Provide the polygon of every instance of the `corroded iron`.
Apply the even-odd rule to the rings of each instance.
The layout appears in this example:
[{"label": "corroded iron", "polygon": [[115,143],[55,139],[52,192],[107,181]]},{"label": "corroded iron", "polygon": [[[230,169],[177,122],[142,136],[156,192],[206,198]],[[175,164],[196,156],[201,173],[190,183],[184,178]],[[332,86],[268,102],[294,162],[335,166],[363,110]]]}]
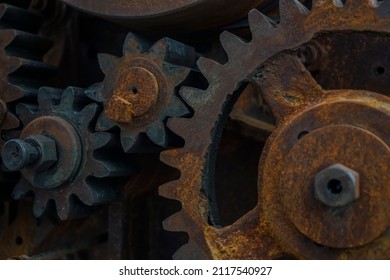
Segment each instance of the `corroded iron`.
[{"label": "corroded iron", "polygon": [[[41,88],[38,97],[39,108],[26,104],[18,104],[17,112],[24,125],[20,138],[26,141],[33,135],[48,137],[55,141],[57,161],[43,170],[34,165],[27,166],[21,170],[22,177],[13,191],[13,198],[18,199],[24,198],[30,191],[34,192],[34,204],[33,211],[35,216],[40,217],[46,209],[50,200],[54,200],[58,216],[63,220],[84,215],[91,210],[91,206],[103,204],[118,199],[121,193],[118,183],[105,184],[103,178],[125,177],[132,172],[132,164],[126,166],[114,163],[115,158],[121,154],[119,144],[113,134],[105,132],[94,132],[91,127],[99,109],[97,104],[88,102],[82,89],[69,87],[64,92],[49,88]],[[50,157],[46,153],[52,154],[52,150],[41,150],[42,157]],[[104,154],[106,149],[110,151],[110,155]]]},{"label": "corroded iron", "polygon": [[[388,167],[387,120],[389,100],[385,97],[371,92],[354,90],[334,91],[325,91],[315,82],[299,60],[287,54],[271,59],[286,50],[293,50],[308,42],[318,34],[327,32],[366,31],[389,33],[390,15],[386,13],[389,2],[383,2],[379,8],[375,1],[358,0],[335,4],[331,1],[313,1],[311,12],[295,1],[280,1],[281,23],[277,25],[256,10],[249,13],[249,22],[253,39],[248,43],[226,32],[221,35],[221,42],[228,56],[228,62],[223,65],[208,59],[200,59],[197,65],[210,84],[207,89],[183,88],[180,95],[194,110],[193,118],[186,119],[174,119],[167,123],[170,128],[186,140],[183,148],[163,152],[160,159],[181,171],[181,178],[164,185],[159,189],[162,195],[182,202],[182,209],[167,219],[164,224],[167,230],[188,232],[189,242],[176,252],[175,258],[255,259],[284,258],[389,258],[387,232],[389,217],[387,213],[389,189]],[[272,133],[262,154],[259,167],[258,205],[230,226],[221,228],[213,222],[214,204],[212,179],[215,155],[224,121],[242,83],[248,80],[257,83],[276,120],[277,129]],[[339,162],[357,171],[361,177],[361,197],[341,210],[329,210],[314,198],[313,187],[314,177],[320,170]],[[364,161],[365,155],[377,163],[379,170]],[[288,158],[296,142],[298,157]],[[302,152],[312,152],[307,155],[299,151],[299,140],[303,143]],[[372,148],[377,156],[368,155]],[[379,188],[370,192],[371,185]],[[323,131],[314,132],[321,127],[325,127]],[[327,145],[320,145],[321,138]],[[300,120],[305,118],[306,127]],[[288,191],[283,190],[282,186],[288,187]],[[363,154],[362,147],[368,150]],[[342,152],[345,147],[345,159]],[[383,196],[377,197],[379,191]],[[364,183],[369,178],[368,185]]]},{"label": "corroded iron", "polygon": [[167,117],[182,117],[189,114],[188,109],[176,94],[176,88],[184,81],[194,64],[197,54],[193,48],[168,38],[164,38],[158,41],[151,46],[145,40],[137,38],[133,33],[129,33],[123,45],[123,56],[119,58],[115,56],[106,54],[99,54],[100,67],[106,76],[103,82],[94,85],[87,89],[86,94],[96,101],[103,103],[104,111],[99,117],[96,126],[96,131],[107,131],[116,126],[120,128],[122,145],[125,152],[139,151],[146,142],[143,135],[146,135],[156,146],[165,147],[170,146],[169,133],[164,124]]},{"label": "corroded iron", "polygon": [[228,24],[240,19],[244,18],[249,10],[255,7],[263,7],[273,1],[269,0],[247,0],[238,2],[233,0],[214,1],[210,0],[170,0],[166,1],[152,0],[126,0],[104,1],[67,0],[62,1],[82,10],[86,11],[137,29],[145,31],[158,30],[181,32],[196,31]]}]

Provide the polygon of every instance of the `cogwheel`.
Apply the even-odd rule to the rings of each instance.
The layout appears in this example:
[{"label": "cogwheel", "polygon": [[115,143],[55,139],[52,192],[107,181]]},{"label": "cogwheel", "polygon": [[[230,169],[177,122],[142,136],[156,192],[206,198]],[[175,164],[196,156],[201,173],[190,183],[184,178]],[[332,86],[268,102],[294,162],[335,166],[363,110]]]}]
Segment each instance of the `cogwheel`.
[{"label": "cogwheel", "polygon": [[[319,202],[309,205],[316,208],[314,213],[307,212],[305,199],[311,199],[313,195],[299,193],[312,178],[307,175],[304,168],[294,172],[282,165],[287,157],[285,153],[276,153],[299,138],[312,143],[307,147],[322,147],[320,139],[314,144],[316,133],[298,136],[287,138],[285,130],[303,110],[328,102],[332,103],[347,102],[344,113],[325,112],[324,116],[332,117],[328,124],[344,124],[363,137],[349,138],[341,131],[341,143],[365,145],[355,139],[376,139],[385,156],[383,166],[387,168],[388,151],[385,128],[388,121],[388,98],[381,95],[359,91],[324,91],[313,81],[305,78],[307,72],[297,59],[275,59],[278,54],[289,54],[322,32],[373,32],[389,34],[390,30],[390,2],[359,0],[347,1],[314,0],[310,11],[297,1],[281,0],[279,8],[281,21],[278,25],[256,10],[249,12],[249,23],[252,34],[251,42],[247,42],[228,32],[221,33],[221,43],[228,56],[228,62],[223,65],[206,58],[200,58],[197,63],[201,73],[208,79],[209,87],[205,90],[183,87],[179,94],[194,111],[192,118],[178,118],[169,120],[167,126],[186,141],[184,147],[165,151],[161,155],[161,160],[180,171],[181,177],[160,187],[160,195],[182,202],[182,209],[164,221],[165,230],[188,233],[189,241],[176,252],[174,258],[255,259],[269,259],[290,256],[297,258],[389,258],[386,228],[388,224],[387,206],[382,209],[379,205],[389,205],[375,200],[362,182],[365,197],[355,203],[338,210],[325,206]],[[259,201],[256,207],[230,226],[220,228],[214,204],[213,174],[215,157],[224,122],[243,85],[249,81],[259,86],[277,121],[277,128],[268,140],[260,161],[258,193]],[[358,213],[355,207],[366,208],[368,214],[364,214],[365,220],[356,224],[355,215],[353,219],[353,228],[345,228],[345,221],[338,223],[340,232],[346,233],[346,237],[334,234],[329,242],[323,239],[323,230],[333,226],[328,221],[341,213]],[[380,169],[373,177],[381,179],[373,185],[381,186],[384,199],[388,199],[388,182],[387,173]],[[295,196],[284,195],[279,189],[286,184]],[[315,153],[308,148],[314,161],[329,159],[321,155],[317,160]],[[293,188],[292,172],[299,178],[297,188]],[[354,103],[359,103],[364,109],[360,115],[356,112]],[[371,122],[380,119],[379,114],[383,118],[382,129]],[[370,113],[371,121],[365,121],[362,115]],[[287,75],[289,67],[296,70],[293,76]],[[315,222],[316,226],[308,225],[308,216]],[[326,217],[324,224],[317,225],[321,217]],[[371,225],[363,229],[354,225],[367,224]],[[366,170],[360,169],[359,174],[365,178]],[[336,118],[340,115],[342,119],[337,123]],[[372,213],[378,210],[378,218]],[[304,210],[306,218],[299,213]],[[285,177],[291,180],[281,182]],[[357,118],[351,121],[351,115]],[[330,216],[324,214],[324,208]]]},{"label": "cogwheel", "polygon": [[[14,113],[15,101],[36,96],[39,86],[42,86],[49,77],[54,73],[55,67],[42,62],[43,55],[48,52],[52,45],[50,40],[37,34],[39,29],[43,23],[43,19],[39,14],[28,10],[29,1],[4,1],[0,3],[0,61],[2,65],[0,72],[0,116],[1,130],[5,132],[19,127],[19,122]],[[1,140],[1,146],[4,144]]]},{"label": "cogwheel", "polygon": [[10,140],[5,144],[2,152],[3,156],[3,163],[7,169],[12,171],[20,170],[22,175],[13,192],[13,198],[19,199],[32,192],[34,196],[33,212],[36,217],[41,216],[48,205],[49,201],[54,201],[58,216],[63,220],[85,214],[85,210],[91,210],[86,206],[92,206],[110,202],[118,198],[121,193],[119,186],[122,182],[114,179],[129,174],[131,167],[113,162],[120,156],[121,149],[113,134],[105,132],[94,132],[93,128],[96,117],[99,111],[99,106],[95,103],[91,103],[81,89],[70,87],[63,92],[50,88],[40,88],[38,95],[39,108],[25,104],[18,104],[16,111],[24,126],[19,139]]},{"label": "cogwheel", "polygon": [[105,75],[104,81],[89,88],[86,92],[91,99],[104,104],[104,110],[97,120],[96,131],[107,131],[116,126],[120,128],[122,146],[125,152],[139,151],[146,138],[159,147],[166,147],[171,144],[168,130],[165,125],[166,119],[170,117],[182,117],[189,114],[189,110],[175,93],[175,89],[187,76],[195,60],[195,51],[190,47],[167,38],[161,39],[150,47],[142,40],[136,38],[131,32],[126,38],[123,49],[123,56],[119,58],[108,54],[99,54],[99,60],[101,68]]}]

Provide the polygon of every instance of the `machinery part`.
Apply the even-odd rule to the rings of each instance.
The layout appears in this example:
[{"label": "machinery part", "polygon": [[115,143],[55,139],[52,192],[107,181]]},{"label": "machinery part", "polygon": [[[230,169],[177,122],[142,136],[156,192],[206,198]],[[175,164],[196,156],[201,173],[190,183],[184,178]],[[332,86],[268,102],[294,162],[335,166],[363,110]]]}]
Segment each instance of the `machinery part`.
[{"label": "machinery part", "polygon": [[18,171],[27,166],[33,165],[35,170],[40,171],[46,170],[50,167],[57,161],[57,152],[56,145],[54,140],[48,137],[41,135],[27,137],[25,140],[16,139],[8,141],[4,146],[2,152],[3,162],[6,168],[11,171]]},{"label": "machinery part", "polygon": [[[27,10],[30,1],[13,1],[4,1],[0,3],[0,35],[1,39],[0,44],[0,61],[2,66],[0,72],[0,115],[1,131],[5,132],[17,128],[20,124],[13,111],[15,102],[24,98],[29,98],[36,96],[39,86],[42,86],[49,77],[54,73],[55,67],[42,62],[43,55],[48,52],[52,45],[50,40],[37,34],[39,29],[43,23],[43,18],[38,14],[32,11]],[[3,144],[1,139],[0,148]]]},{"label": "machinery part", "polygon": [[[28,160],[28,164],[20,164],[22,177],[13,191],[13,197],[18,200],[30,192],[34,192],[34,201],[33,212],[36,217],[40,217],[51,199],[55,202],[58,216],[63,220],[83,215],[85,210],[91,209],[84,205],[92,206],[110,202],[118,198],[121,192],[118,182],[113,177],[123,177],[129,174],[132,168],[127,164],[115,163],[117,157],[121,156],[120,147],[113,134],[105,132],[94,132],[92,128],[99,109],[98,105],[90,102],[81,89],[69,87],[63,92],[50,88],[41,88],[38,95],[39,108],[24,104],[18,104],[17,112],[25,127],[21,133],[19,140],[10,140],[4,147],[3,152],[6,156],[2,162],[7,166],[13,163],[5,163],[8,154],[17,158],[28,153],[24,152],[13,153],[13,147],[32,148],[38,148],[40,152],[33,152],[33,161]],[[107,178],[111,180],[109,184],[105,183]]]},{"label": "machinery part", "polygon": [[314,187],[314,194],[316,199],[331,207],[339,207],[344,206],[350,203],[358,198],[360,194],[359,181],[359,174],[353,170],[341,164],[335,164],[328,167],[321,171],[315,176]]},{"label": "machinery part", "polygon": [[197,31],[213,27],[222,26],[228,24],[245,17],[250,9],[257,7],[262,7],[273,1],[269,0],[247,0],[238,2],[230,0],[219,1],[205,0],[191,0],[181,1],[171,0],[167,1],[149,0],[147,1],[135,0],[96,1],[76,0],[62,0],[66,3],[79,9],[105,18],[136,29],[144,31],[159,30],[184,33],[190,31]]},{"label": "machinery part", "polygon": [[[183,209],[164,221],[166,230],[189,233],[189,242],[176,252],[175,258],[255,259],[282,258],[288,256],[300,258],[388,258],[388,203],[389,195],[388,178],[389,148],[387,132],[389,101],[386,97],[365,91],[327,91],[320,88],[298,59],[270,59],[285,50],[294,50],[322,32],[365,31],[389,33],[389,2],[380,2],[363,0],[346,1],[344,6],[340,1],[313,1],[311,12],[296,1],[282,0],[280,4],[281,23],[277,25],[256,10],[250,11],[249,20],[253,40],[246,42],[225,31],[221,36],[221,42],[228,56],[228,61],[224,66],[203,57],[196,63],[210,84],[206,90],[182,87],[181,96],[195,110],[192,118],[171,119],[167,126],[186,140],[183,148],[164,151],[160,160],[182,172],[180,178],[160,187],[160,195],[181,201]],[[261,88],[266,102],[273,112],[277,128],[268,139],[260,161],[258,190],[259,204],[229,227],[219,227],[213,187],[213,165],[221,131],[229,111],[243,85],[250,80]],[[339,209],[331,209],[314,199],[313,188],[315,174],[330,165],[339,162],[355,170],[361,178],[361,195],[358,200]],[[280,186],[286,186],[287,191],[282,190]],[[365,162],[376,162],[369,165]]]},{"label": "machinery part", "polygon": [[155,144],[161,147],[170,146],[169,133],[165,126],[166,119],[170,117],[181,117],[187,115],[189,111],[182,101],[176,96],[175,89],[187,76],[196,58],[196,54],[193,48],[167,38],[161,39],[150,48],[144,41],[136,38],[134,34],[129,33],[125,41],[123,51],[124,55],[120,58],[111,55],[103,54],[99,55],[100,66],[106,76],[103,82],[90,87],[86,92],[89,97],[98,102],[102,102],[104,106],[104,111],[99,117],[96,127],[96,131],[107,131],[116,126],[120,128],[122,145],[125,152],[139,151],[140,147],[143,143],[145,134]]}]

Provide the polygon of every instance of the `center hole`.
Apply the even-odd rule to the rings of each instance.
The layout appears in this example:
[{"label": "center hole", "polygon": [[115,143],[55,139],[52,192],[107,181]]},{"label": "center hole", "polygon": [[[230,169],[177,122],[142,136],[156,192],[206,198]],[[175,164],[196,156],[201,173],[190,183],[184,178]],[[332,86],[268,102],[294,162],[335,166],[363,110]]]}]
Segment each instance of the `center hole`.
[{"label": "center hole", "polygon": [[327,185],[327,188],[330,193],[335,195],[339,194],[343,191],[343,187],[341,181],[337,179],[333,179],[329,181]]},{"label": "center hole", "polygon": [[137,87],[133,86],[130,88],[130,92],[133,94],[137,94],[138,92],[138,91]]}]

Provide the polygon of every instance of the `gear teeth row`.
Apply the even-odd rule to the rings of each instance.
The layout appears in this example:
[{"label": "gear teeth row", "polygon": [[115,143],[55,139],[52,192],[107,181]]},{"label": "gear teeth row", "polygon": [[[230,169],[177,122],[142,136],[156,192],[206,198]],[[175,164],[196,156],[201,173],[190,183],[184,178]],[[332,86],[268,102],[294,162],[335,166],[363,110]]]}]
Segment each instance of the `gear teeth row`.
[{"label": "gear teeth row", "polygon": [[158,101],[145,115],[133,118],[132,122],[125,122],[117,120],[106,115],[104,111],[99,117],[96,127],[96,131],[108,131],[116,127],[120,128],[122,146],[124,151],[127,153],[146,151],[151,147],[145,147],[146,143],[151,143],[159,148],[165,148],[171,146],[171,133],[166,127],[166,122],[168,118],[182,117],[188,116],[190,112],[186,105],[183,103],[177,94],[176,89],[186,78],[195,63],[196,54],[194,49],[185,45],[168,38],[164,38],[152,44],[138,37],[132,33],[129,33],[125,40],[123,47],[123,57],[117,57],[107,54],[100,54],[99,59],[100,67],[106,76],[103,82],[92,86],[86,90],[86,94],[95,101],[103,103],[105,109],[112,96],[117,86],[115,82],[118,76],[124,74],[123,69],[134,69],[138,67],[150,72],[156,80],[158,85]]},{"label": "gear teeth row", "polygon": [[[54,202],[58,216],[63,220],[78,217],[88,213],[87,209],[91,210],[90,206],[94,206],[108,203],[117,200],[121,195],[122,179],[135,171],[128,162],[129,156],[123,156],[118,139],[111,132],[93,132],[95,120],[100,109],[98,104],[94,103],[85,95],[83,89],[70,87],[63,91],[52,88],[42,87],[38,94],[38,106],[20,103],[16,109],[19,116],[25,126],[36,120],[48,117],[58,117],[68,122],[75,128],[80,139],[82,149],[80,166],[73,177],[57,188],[47,189],[35,187],[23,178],[19,181],[14,190],[13,195],[14,199],[20,199],[31,193],[34,193],[34,206],[33,211],[35,216],[40,217],[48,206],[50,201]],[[120,156],[126,164],[116,162]],[[60,146],[62,139],[57,140]]]},{"label": "gear teeth row", "polygon": [[2,124],[1,129],[6,132],[19,127],[19,120],[14,116],[13,106],[8,106],[15,101],[25,99],[31,100],[35,99],[40,86],[47,84],[47,80],[55,73],[56,67],[43,63],[43,56],[49,51],[52,46],[52,42],[48,39],[37,34],[43,23],[43,17],[33,11],[27,10],[31,1],[14,1],[5,1],[0,4],[0,35],[2,39],[0,43],[0,60],[3,66],[0,72],[1,79],[0,84],[1,91],[0,98],[8,107],[8,111]]},{"label": "gear teeth row", "polygon": [[[209,224],[204,218],[205,205],[196,209],[195,203],[202,203],[200,189],[207,194],[207,190],[203,190],[205,178],[208,171],[208,154],[219,137],[215,134],[222,119],[221,115],[231,95],[240,85],[244,81],[250,80],[260,66],[270,58],[280,52],[296,48],[310,40],[319,32],[352,30],[361,31],[370,30],[376,32],[389,32],[390,21],[389,17],[390,9],[390,1],[386,1],[356,0],[337,1],[327,0],[315,0],[310,11],[298,1],[290,0],[280,0],[281,22],[277,24],[257,10],[249,11],[249,26],[252,33],[252,40],[247,42],[225,31],[221,36],[221,43],[228,57],[228,62],[222,65],[210,59],[200,58],[197,62],[199,70],[209,83],[208,89],[204,90],[187,87],[182,87],[180,91],[181,98],[195,111],[191,118],[176,118],[169,120],[168,127],[176,134],[184,138],[185,144],[183,148],[161,152],[160,160],[181,172],[180,178],[160,186],[160,195],[181,202],[183,207],[164,223],[164,229],[175,232],[186,231],[189,236],[189,243],[180,248],[175,255],[175,259],[184,256],[187,260],[195,251],[208,252],[210,246],[201,234]],[[355,17],[366,17],[369,21],[358,21]],[[207,253],[204,258],[213,256]],[[185,190],[188,195],[183,195]]]}]

